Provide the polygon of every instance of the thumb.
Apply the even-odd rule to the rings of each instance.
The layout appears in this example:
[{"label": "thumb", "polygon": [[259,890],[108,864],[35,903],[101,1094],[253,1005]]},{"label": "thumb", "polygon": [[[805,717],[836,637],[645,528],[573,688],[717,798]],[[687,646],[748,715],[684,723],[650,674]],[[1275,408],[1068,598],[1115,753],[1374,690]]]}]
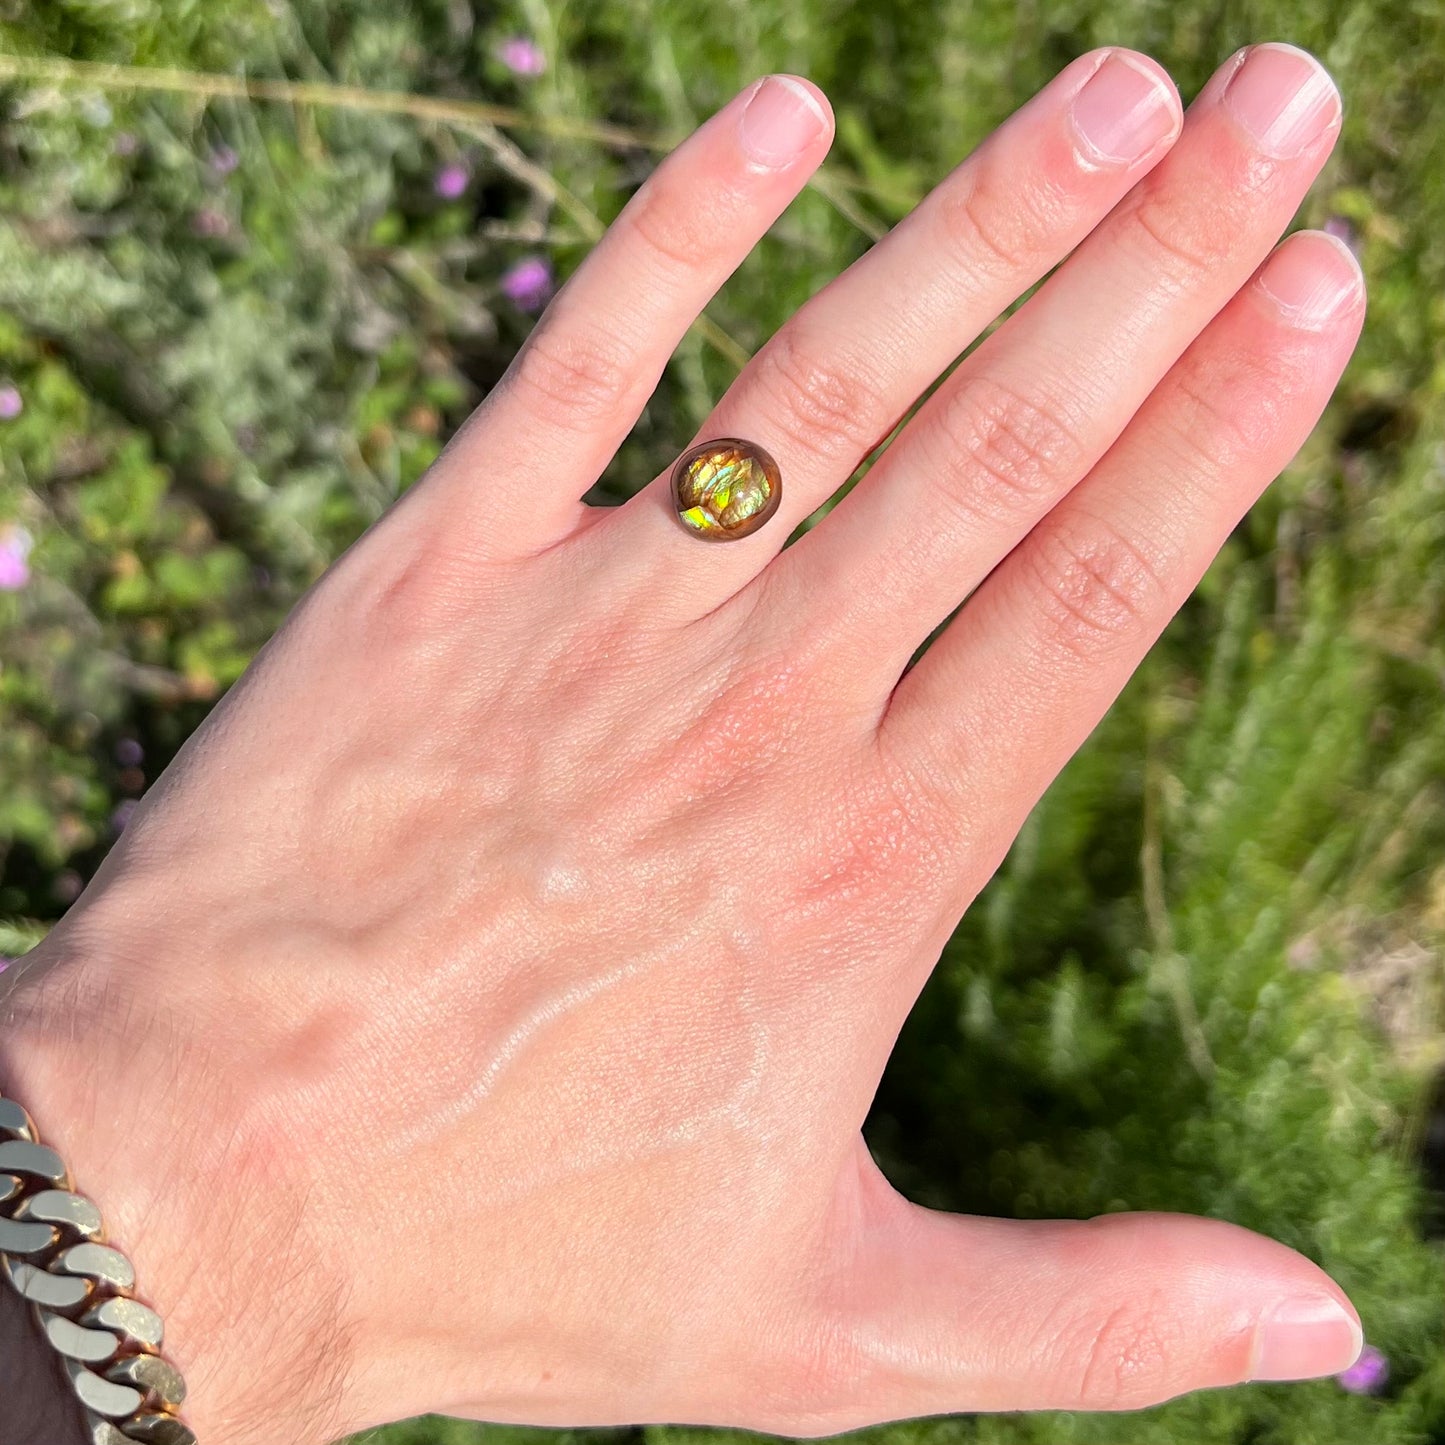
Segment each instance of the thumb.
[{"label": "thumb", "polygon": [[845,1268],[824,1276],[825,1336],[842,1357],[828,1373],[850,1399],[830,1401],[819,1422],[835,1429],[838,1412],[861,1423],[936,1413],[1037,1409],[1117,1410],[1145,1407],[1194,1389],[1258,1380],[1293,1380],[1333,1374],[1353,1364],[1363,1345],[1359,1318],[1342,1291],[1314,1263],[1275,1241],[1219,1220],[1158,1213],[1113,1214],[1086,1221],[1013,1221],[934,1212],[903,1199],[867,1157],[846,1187],[853,1198],[841,1217],[853,1220]]}]

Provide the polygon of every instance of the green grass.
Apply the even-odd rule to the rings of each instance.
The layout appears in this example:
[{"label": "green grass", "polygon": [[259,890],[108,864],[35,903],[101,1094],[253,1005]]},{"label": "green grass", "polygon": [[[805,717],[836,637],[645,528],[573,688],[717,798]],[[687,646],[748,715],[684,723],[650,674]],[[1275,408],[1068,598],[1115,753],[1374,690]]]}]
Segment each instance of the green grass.
[{"label": "green grass", "polygon": [[[0,82],[0,379],[21,389],[25,412],[0,426],[0,525],[18,518],[35,538],[30,585],[0,598],[0,948],[18,949],[55,918],[113,839],[112,810],[142,782],[115,757],[119,739],[139,739],[153,777],[313,577],[416,476],[514,352],[530,321],[497,292],[506,265],[536,251],[567,273],[653,163],[657,149],[554,134],[555,122],[606,121],[653,141],[679,137],[762,70],[805,72],[832,96],[840,134],[823,186],[802,196],[717,299],[599,488],[615,498],[663,468],[754,348],[1067,60],[1093,45],[1120,42],[1156,55],[1189,98],[1238,44],[1276,37],[1309,46],[1332,68],[1347,101],[1343,138],[1298,223],[1340,218],[1356,234],[1372,297],[1361,346],[1316,436],[1245,523],[1106,722],[1050,792],[954,940],[907,1027],[867,1128],[872,1145],[900,1188],[935,1206],[1040,1216],[1150,1206],[1214,1214],[1274,1234],[1319,1260],[1350,1290],[1394,1374],[1384,1397],[1356,1398],[1329,1381],[1201,1394],[1137,1416],[956,1418],[879,1427],[889,1442],[1236,1442],[1240,1445],[1445,1442],[1445,1294],[1419,1158],[1441,1063],[1445,845],[1445,0],[1058,3],[790,0],[522,2],[467,30],[455,5],[376,1],[66,0],[3,13],[0,51],[346,84],[518,105],[534,124],[507,132],[545,176],[530,175],[487,127],[345,108],[48,83]],[[517,1429],[419,1421],[378,1434],[388,1445],[520,1444]],[[534,81],[509,76],[489,50],[514,30],[535,36],[550,64]],[[460,159],[473,177],[460,202],[433,194],[434,171]],[[644,1433],[678,1445],[715,1433],[658,1427]]]}]

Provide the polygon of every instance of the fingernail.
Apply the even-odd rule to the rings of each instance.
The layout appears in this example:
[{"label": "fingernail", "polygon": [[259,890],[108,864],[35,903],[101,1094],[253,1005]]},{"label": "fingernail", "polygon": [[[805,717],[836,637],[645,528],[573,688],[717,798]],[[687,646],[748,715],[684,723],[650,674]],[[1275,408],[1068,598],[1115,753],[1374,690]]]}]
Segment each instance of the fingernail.
[{"label": "fingernail", "polygon": [[1298,1380],[1334,1375],[1348,1368],[1360,1354],[1364,1341],[1359,1323],[1341,1303],[1330,1296],[1313,1296],[1284,1302],[1258,1324],[1250,1379],[1270,1381]]},{"label": "fingernail", "polygon": [[1313,231],[1292,235],[1275,250],[1259,274],[1257,285],[1291,325],[1318,330],[1356,300],[1364,285],[1359,264],[1343,242],[1325,232]]},{"label": "fingernail", "polygon": [[738,123],[742,147],[756,163],[771,168],[778,168],[794,160],[822,134],[827,126],[827,116],[811,91],[793,77],[775,75],[763,78],[747,102]]},{"label": "fingernail", "polygon": [[1243,65],[1234,73],[1224,93],[1223,104],[1263,151],[1279,160],[1297,157],[1340,116],[1341,98],[1331,78],[1314,57],[1293,45],[1271,42],[1250,47]]},{"label": "fingernail", "polygon": [[1073,99],[1071,115],[1079,136],[1096,159],[1115,163],[1131,160],[1146,154],[1178,128],[1179,121],[1171,90],[1155,72],[1142,67],[1123,55],[1112,53]]}]

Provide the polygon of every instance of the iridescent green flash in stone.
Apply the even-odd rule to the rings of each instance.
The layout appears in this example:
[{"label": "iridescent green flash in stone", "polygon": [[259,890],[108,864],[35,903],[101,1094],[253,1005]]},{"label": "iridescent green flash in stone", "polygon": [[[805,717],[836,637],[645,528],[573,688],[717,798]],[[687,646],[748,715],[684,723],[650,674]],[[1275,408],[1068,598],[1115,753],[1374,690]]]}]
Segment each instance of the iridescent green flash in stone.
[{"label": "iridescent green flash in stone", "polygon": [[680,521],[689,532],[710,542],[742,538],[760,528],[776,511],[782,495],[779,468],[771,456],[758,445],[739,438],[723,438],[702,443],[683,453],[672,473],[672,500]]}]

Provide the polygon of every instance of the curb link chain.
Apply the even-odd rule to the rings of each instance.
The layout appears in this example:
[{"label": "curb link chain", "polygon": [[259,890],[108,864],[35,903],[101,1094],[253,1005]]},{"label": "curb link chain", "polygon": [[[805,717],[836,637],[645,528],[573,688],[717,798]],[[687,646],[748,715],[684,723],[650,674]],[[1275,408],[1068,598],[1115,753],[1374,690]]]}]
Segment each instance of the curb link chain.
[{"label": "curb link chain", "polygon": [[164,1328],[158,1314],[133,1297],[134,1268],[125,1256],[105,1242],[100,1212],[91,1201],[73,1191],[68,1169],[56,1152],[39,1142],[33,1120],[17,1102],[0,1096],[0,1273],[30,1306],[41,1331],[62,1359],[73,1390],[85,1414],[88,1445],[196,1445],[196,1436],[176,1415],[187,1391],[180,1373],[160,1353]]}]

